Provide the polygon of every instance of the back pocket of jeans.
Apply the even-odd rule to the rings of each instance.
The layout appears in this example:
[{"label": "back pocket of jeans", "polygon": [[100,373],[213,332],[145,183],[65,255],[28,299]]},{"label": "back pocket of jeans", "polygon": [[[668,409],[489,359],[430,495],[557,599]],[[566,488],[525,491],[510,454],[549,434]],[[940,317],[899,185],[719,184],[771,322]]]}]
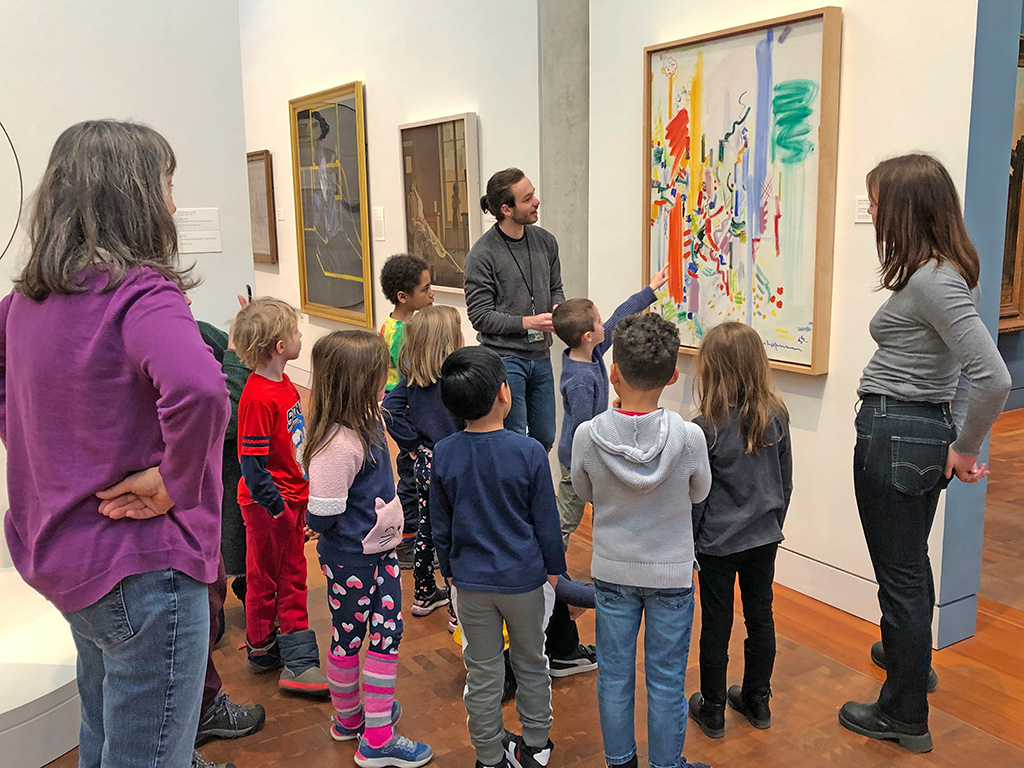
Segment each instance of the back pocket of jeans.
[{"label": "back pocket of jeans", "polygon": [[913,496],[923,495],[937,486],[945,477],[945,471],[948,455],[949,442],[933,439],[892,436],[892,481],[895,488],[905,494]]}]

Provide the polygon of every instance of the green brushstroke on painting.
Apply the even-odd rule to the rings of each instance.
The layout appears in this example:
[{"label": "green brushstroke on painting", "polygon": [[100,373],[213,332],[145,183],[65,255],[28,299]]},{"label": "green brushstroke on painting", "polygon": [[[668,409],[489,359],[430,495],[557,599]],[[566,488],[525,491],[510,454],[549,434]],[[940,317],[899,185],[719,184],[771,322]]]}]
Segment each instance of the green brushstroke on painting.
[{"label": "green brushstroke on painting", "polygon": [[818,93],[818,86],[814,81],[805,79],[794,79],[775,84],[773,98],[772,161],[779,159],[783,164],[794,165],[802,163],[814,149],[815,137],[812,124],[809,119],[813,113],[813,103]]}]

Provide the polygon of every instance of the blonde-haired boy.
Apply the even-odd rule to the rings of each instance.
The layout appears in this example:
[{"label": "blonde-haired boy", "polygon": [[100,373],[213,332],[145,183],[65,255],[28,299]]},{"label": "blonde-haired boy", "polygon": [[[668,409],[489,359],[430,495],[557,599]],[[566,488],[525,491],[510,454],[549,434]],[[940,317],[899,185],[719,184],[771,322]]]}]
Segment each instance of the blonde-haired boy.
[{"label": "blonde-haired boy", "polygon": [[243,476],[238,486],[238,500],[246,527],[247,593],[245,603],[249,669],[257,673],[283,668],[279,683],[282,689],[319,696],[328,695],[328,682],[319,669],[319,656],[315,634],[308,626],[305,547],[305,514],[308,501],[308,484],[298,460],[305,430],[298,392],[284,371],[286,363],[297,358],[302,348],[296,308],[276,298],[264,297],[252,300],[236,315],[232,335],[237,355],[252,371],[242,392],[238,410],[239,459]]}]

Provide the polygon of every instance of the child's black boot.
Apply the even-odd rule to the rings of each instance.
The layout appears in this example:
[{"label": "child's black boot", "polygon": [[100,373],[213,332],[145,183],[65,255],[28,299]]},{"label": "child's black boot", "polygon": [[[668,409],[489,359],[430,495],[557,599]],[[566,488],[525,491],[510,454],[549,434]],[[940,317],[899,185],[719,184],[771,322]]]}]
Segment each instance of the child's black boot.
[{"label": "child's black boot", "polygon": [[724,719],[725,701],[715,702],[705,699],[701,692],[696,692],[689,698],[689,715],[699,726],[706,736],[717,740],[724,736]]}]

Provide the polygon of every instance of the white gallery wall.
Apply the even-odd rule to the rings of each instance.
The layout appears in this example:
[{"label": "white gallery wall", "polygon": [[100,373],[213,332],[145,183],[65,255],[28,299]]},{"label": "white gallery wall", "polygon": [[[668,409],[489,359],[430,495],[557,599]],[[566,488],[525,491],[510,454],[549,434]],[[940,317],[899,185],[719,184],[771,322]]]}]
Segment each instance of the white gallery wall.
[{"label": "white gallery wall", "polygon": [[[17,149],[27,197],[35,191],[56,137],[67,127],[82,120],[104,118],[130,119],[147,123],[166,135],[178,159],[173,192],[178,208],[219,207],[223,252],[195,256],[204,283],[192,293],[194,315],[215,324],[227,323],[237,310],[234,295],[253,278],[243,122],[237,0],[149,0],[145,2],[52,0],[2,0],[0,8],[0,118]],[[18,181],[13,165],[0,160],[0,226],[5,226],[0,250],[10,233],[6,222],[13,223]],[[27,207],[14,242],[0,265],[0,293],[6,293],[27,252]],[[0,508],[6,509],[6,474],[0,471]],[[0,545],[0,566],[10,565],[5,545]],[[0,143],[0,157],[10,152]]]},{"label": "white gallery wall", "polygon": [[[256,293],[280,297],[298,306],[300,299],[289,125],[289,100],[358,80],[364,82],[369,193],[369,206],[385,208],[385,240],[371,240],[375,329],[393,308],[379,290],[379,270],[387,256],[406,250],[403,182],[398,125],[465,112],[478,113],[482,185],[494,171],[514,165],[533,177],[539,176],[538,37],[536,0],[510,5],[465,0],[428,0],[413,3],[396,0],[321,0],[298,3],[275,0],[240,0],[242,66],[247,150],[269,149],[273,159],[276,205],[285,215],[278,223],[279,264],[256,266]],[[303,352],[290,371],[299,384],[308,373],[310,350],[317,337],[346,325],[308,316],[299,325],[304,333]],[[436,301],[463,309],[466,343],[475,343],[475,335],[465,318],[463,296],[437,292]]]},{"label": "white gallery wall", "polygon": [[[795,486],[777,569],[777,581],[857,615],[878,621],[876,589],[854,498],[852,478],[853,421],[859,375],[875,348],[868,331],[868,320],[887,295],[878,291],[873,227],[854,223],[855,196],[865,195],[864,176],[881,159],[911,151],[932,152],[946,164],[962,195],[965,181],[971,103],[977,4],[974,0],[847,0],[833,3],[843,7],[842,61],[830,370],[820,378],[780,372],[776,378],[792,416]],[[642,142],[643,47],[814,8],[802,0],[737,0],[727,3],[591,0],[590,295],[607,314],[641,281],[643,147]],[[689,356],[680,356],[681,382],[667,391],[664,404],[688,415],[693,412]],[[930,541],[933,567],[941,562],[942,505]]]}]

